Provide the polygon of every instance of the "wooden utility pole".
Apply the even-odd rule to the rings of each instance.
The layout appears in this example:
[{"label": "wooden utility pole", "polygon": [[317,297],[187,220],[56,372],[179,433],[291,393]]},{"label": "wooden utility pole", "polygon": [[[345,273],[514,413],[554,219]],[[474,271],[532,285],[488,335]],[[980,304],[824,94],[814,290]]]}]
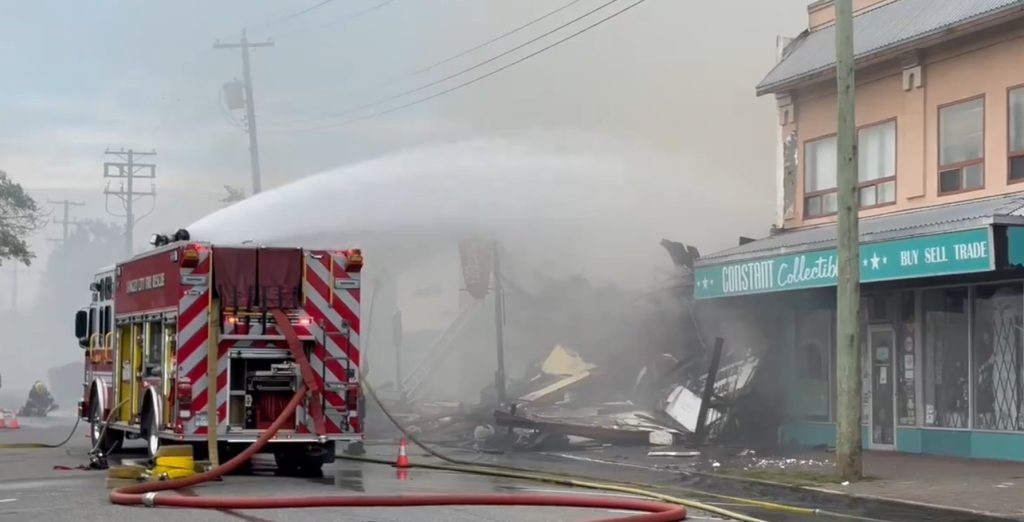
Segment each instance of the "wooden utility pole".
[{"label": "wooden utility pole", "polygon": [[68,238],[70,233],[69,229],[70,225],[75,225],[78,221],[70,219],[70,206],[85,206],[85,204],[81,202],[75,202],[67,199],[60,201],[48,200],[49,203],[55,205],[59,205],[63,207],[63,218],[61,219],[54,218],[53,221],[56,224],[62,225],[62,233],[60,239],[51,239],[51,241],[59,242],[63,244]]},{"label": "wooden utility pole", "polygon": [[855,111],[855,89],[852,0],[836,0],[837,147],[838,235],[837,333],[837,367],[838,401],[836,456],[837,471],[843,480],[859,480],[862,476],[862,404],[859,323],[860,293],[857,170],[857,153]]},{"label": "wooden utility pole", "polygon": [[[133,241],[135,224],[143,218],[149,215],[155,207],[155,188],[151,185],[156,176],[155,171],[156,165],[152,163],[142,163],[138,161],[137,157],[151,157],[156,155],[156,151],[140,152],[132,149],[115,151],[108,150],[104,153],[118,157],[122,161],[109,161],[104,163],[104,178],[108,178],[121,180],[122,184],[118,190],[110,190],[109,183],[103,192],[107,198],[107,213],[117,217],[122,217],[126,218],[125,239],[125,256],[129,259],[133,254],[134,250]],[[149,212],[138,218],[135,203],[143,197],[151,197],[153,204]],[[110,196],[114,196],[121,200],[124,211],[123,215],[110,210],[109,203]],[[141,179],[151,180],[149,190],[143,191],[136,189],[135,181]]]},{"label": "wooden utility pole", "polygon": [[504,296],[501,278],[500,266],[499,243],[494,240],[493,247],[493,266],[495,313],[496,344],[497,352],[497,369],[495,375],[496,392],[499,402],[504,404],[507,400],[504,343],[503,327],[505,318],[504,305]]},{"label": "wooden utility pole", "polygon": [[225,43],[215,42],[213,48],[218,49],[241,49],[246,116],[246,128],[249,136],[253,191],[254,196],[261,191],[261,172],[259,159],[257,131],[250,63],[250,50],[254,48],[270,47],[275,44],[270,41],[253,43],[247,40],[246,31],[243,29],[239,43]]}]

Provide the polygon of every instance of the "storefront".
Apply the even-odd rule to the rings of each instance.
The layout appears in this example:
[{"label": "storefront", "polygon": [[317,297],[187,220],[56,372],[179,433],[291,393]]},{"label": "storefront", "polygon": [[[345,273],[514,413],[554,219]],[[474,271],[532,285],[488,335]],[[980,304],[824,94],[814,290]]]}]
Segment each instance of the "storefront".
[{"label": "storefront", "polygon": [[[1024,222],[1016,213],[1023,205],[993,206],[991,202],[977,202],[863,221],[860,253],[862,289],[861,340],[863,396],[864,446],[872,449],[1024,461],[1024,269]],[[804,445],[835,444],[835,287],[837,272],[834,226],[783,233],[702,258],[695,271],[695,298],[723,305],[733,301],[738,306],[755,294],[773,294],[772,307],[783,309],[784,323],[772,343],[774,356],[786,359],[775,379],[785,390],[785,418],[781,431],[782,442]]]}]

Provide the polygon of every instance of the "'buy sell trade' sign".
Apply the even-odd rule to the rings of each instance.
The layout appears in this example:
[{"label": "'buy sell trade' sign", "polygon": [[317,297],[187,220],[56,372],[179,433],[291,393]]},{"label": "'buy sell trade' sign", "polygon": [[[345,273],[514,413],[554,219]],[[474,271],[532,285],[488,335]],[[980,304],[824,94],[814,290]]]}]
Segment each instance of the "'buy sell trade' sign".
[{"label": "'buy sell trade' sign", "polygon": [[[972,230],[923,236],[883,242],[868,243],[860,245],[860,281],[868,282],[969,273],[993,270],[994,262],[990,229],[983,228]],[[769,257],[727,264],[698,267],[695,272],[695,297],[701,299],[830,286],[836,285],[838,274],[837,250],[834,248],[798,254]]]}]

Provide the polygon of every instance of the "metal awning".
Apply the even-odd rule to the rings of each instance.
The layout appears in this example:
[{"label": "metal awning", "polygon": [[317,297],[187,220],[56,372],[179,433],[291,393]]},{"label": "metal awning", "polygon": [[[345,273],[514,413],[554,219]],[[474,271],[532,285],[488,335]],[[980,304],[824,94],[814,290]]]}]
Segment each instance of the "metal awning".
[{"label": "metal awning", "polygon": [[[861,281],[870,282],[988,271],[995,268],[993,225],[1024,225],[1024,196],[1015,194],[863,219],[860,223]],[[836,225],[830,225],[779,232],[769,237],[702,257],[695,265],[695,298],[702,299],[835,285],[837,268]]]}]

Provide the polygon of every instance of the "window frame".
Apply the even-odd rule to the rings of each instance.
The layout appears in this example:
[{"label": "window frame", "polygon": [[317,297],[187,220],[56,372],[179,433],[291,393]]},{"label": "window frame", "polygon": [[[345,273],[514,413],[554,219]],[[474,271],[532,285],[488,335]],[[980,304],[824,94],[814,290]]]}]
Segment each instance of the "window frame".
[{"label": "window frame", "polygon": [[[1013,92],[1018,91],[1024,92],[1024,83],[1010,86],[1007,89],[1006,101],[1007,121],[1006,133],[1007,167],[1007,183],[1010,184],[1024,183],[1024,178],[1016,179],[1011,179],[1013,159],[1024,157],[1024,147],[1015,151],[1012,147],[1011,138],[1013,125],[1012,114],[1011,96]],[[1021,122],[1021,128],[1019,132],[1024,133],[1024,122]]]},{"label": "window frame", "polygon": [[[985,189],[986,185],[987,169],[985,168],[987,104],[986,94],[984,93],[938,105],[936,111],[936,158],[937,162],[936,183],[936,193],[938,197],[960,194]],[[981,155],[978,159],[948,164],[942,164],[942,123],[941,114],[943,110],[950,107],[975,101],[980,99],[982,101],[981,144]],[[982,182],[979,187],[964,188],[963,168],[981,164],[982,168]],[[950,170],[960,170],[960,190],[943,192],[941,188],[941,173]]]},{"label": "window frame", "polygon": [[[858,157],[858,167],[857,202],[859,210],[873,209],[886,206],[895,205],[898,199],[898,186],[897,179],[899,152],[898,142],[898,134],[899,130],[897,116],[859,126],[856,128],[857,136],[858,154],[859,156],[860,132],[865,129],[890,123],[893,123],[894,129],[894,141],[893,145],[894,159],[894,171],[892,176],[862,182],[859,178],[860,172],[860,165]],[[860,205],[860,193],[862,188],[870,186],[876,186],[892,181],[895,193],[893,201],[889,202],[879,203],[872,205]],[[877,189],[876,187],[876,202],[877,200]]]},{"label": "window frame", "polygon": [[801,159],[803,164],[802,203],[802,215],[804,220],[824,218],[837,215],[839,211],[831,212],[824,212],[812,215],[808,213],[808,207],[807,202],[809,198],[818,197],[824,201],[824,196],[830,194],[835,193],[838,199],[838,172],[836,173],[837,177],[836,187],[829,189],[807,192],[808,168],[807,153],[809,146],[817,142],[832,138],[837,138],[837,133],[834,132],[822,135],[803,141],[803,154]]}]

